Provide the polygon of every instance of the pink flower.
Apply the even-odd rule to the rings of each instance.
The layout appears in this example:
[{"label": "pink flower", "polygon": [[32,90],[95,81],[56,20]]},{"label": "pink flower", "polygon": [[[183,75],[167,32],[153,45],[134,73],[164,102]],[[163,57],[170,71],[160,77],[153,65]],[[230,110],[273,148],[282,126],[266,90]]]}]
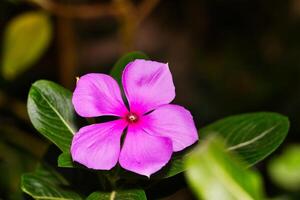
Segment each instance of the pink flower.
[{"label": "pink flower", "polygon": [[[117,82],[111,77],[107,75],[93,73],[82,76],[79,80],[73,95],[72,101],[76,111],[81,117],[116,116],[119,118],[113,121],[86,126],[80,129],[74,136],[71,147],[71,152],[73,160],[78,162],[89,168],[101,170],[109,170],[115,166],[118,161],[123,168],[142,175],[149,176],[159,170],[168,163],[173,152],[180,151],[198,141],[198,135],[190,112],[178,105],[168,104],[175,98],[175,89],[168,64],[138,59],[128,64],[123,72],[122,79],[123,88],[129,104],[129,108],[127,108],[122,98],[121,92]],[[124,131],[127,129],[123,144],[121,148],[121,138]]]}]

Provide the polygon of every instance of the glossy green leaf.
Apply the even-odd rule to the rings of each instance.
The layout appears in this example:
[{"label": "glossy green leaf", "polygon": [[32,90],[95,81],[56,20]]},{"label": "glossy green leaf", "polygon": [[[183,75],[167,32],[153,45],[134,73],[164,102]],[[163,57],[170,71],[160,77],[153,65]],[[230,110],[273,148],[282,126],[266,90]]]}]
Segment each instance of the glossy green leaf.
[{"label": "glossy green leaf", "polygon": [[282,154],[272,159],[268,165],[268,172],[272,180],[279,186],[287,190],[300,190],[300,146],[299,144],[297,145],[292,145],[287,147]]},{"label": "glossy green leaf", "polygon": [[136,52],[132,52],[125,55],[120,58],[113,67],[110,73],[111,76],[115,78],[118,82],[120,85],[121,83],[121,78],[123,70],[128,63],[136,59],[148,59],[148,58],[144,53],[137,51]]},{"label": "glossy green leaf", "polygon": [[[222,119],[199,130],[199,136],[200,140],[205,138],[210,135],[214,134],[222,136],[225,140],[229,150],[233,150],[239,153],[244,160],[248,162],[249,166],[253,165],[263,159],[274,151],[282,142],[288,133],[289,123],[287,117],[274,113],[261,112],[259,113],[242,114],[240,115],[232,116]],[[190,150],[184,151],[186,152],[176,154],[165,168],[159,173],[157,177],[168,178],[184,171],[185,169],[182,163],[183,156],[188,154]]]},{"label": "glossy green leaf", "polygon": [[73,107],[71,101],[71,92],[57,84],[53,82],[44,80],[41,80],[34,83],[30,89],[27,105],[28,113],[31,121],[34,127],[44,136],[59,147],[63,152],[69,152],[71,142],[73,135],[75,132],[75,126],[73,121],[74,115]]},{"label": "glossy green leaf", "polygon": [[56,172],[51,168],[46,166],[40,166],[35,172],[22,175],[21,182],[21,187],[23,191],[35,199],[39,200],[43,199],[52,200],[81,200],[80,195],[68,189],[69,184],[61,175]]},{"label": "glossy green leaf", "polygon": [[38,11],[40,12],[29,12],[20,15],[15,18],[10,22],[6,28],[4,35],[3,57],[2,68],[3,76],[8,79],[13,79],[18,75],[23,72],[36,62],[44,52],[48,46],[50,42],[52,35],[52,26],[49,17],[46,13]]},{"label": "glossy green leaf", "polygon": [[120,190],[109,192],[95,192],[89,195],[86,200],[125,200],[147,200],[146,195],[144,191],[140,189],[131,189],[129,190]]},{"label": "glossy green leaf", "polygon": [[219,135],[224,138],[229,150],[233,150],[239,153],[244,160],[251,166],[263,159],[273,152],[283,141],[288,133],[289,127],[289,122],[288,118],[282,115],[276,113],[264,112],[254,113],[238,115],[225,118],[218,121],[200,130],[200,137],[206,137],[213,134]]},{"label": "glossy green leaf", "polygon": [[247,167],[234,153],[229,151],[224,142],[219,138],[210,138],[198,146],[190,155],[186,157],[185,164],[187,168],[185,173],[189,184],[194,192],[200,199],[211,200],[221,199],[224,200],[258,200],[262,199],[262,184],[260,176],[256,173],[247,169]]}]

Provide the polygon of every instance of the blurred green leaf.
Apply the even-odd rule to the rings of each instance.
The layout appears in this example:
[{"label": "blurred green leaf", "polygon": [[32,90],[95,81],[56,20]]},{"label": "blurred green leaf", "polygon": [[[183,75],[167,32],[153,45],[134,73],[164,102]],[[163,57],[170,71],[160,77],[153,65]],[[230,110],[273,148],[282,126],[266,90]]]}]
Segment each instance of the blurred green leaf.
[{"label": "blurred green leaf", "polygon": [[46,199],[51,200],[49,199],[70,200],[78,200],[82,199],[78,194],[70,190],[66,189],[70,184],[58,173],[48,166],[40,166],[35,172],[22,175],[21,182],[21,187],[24,192],[31,196],[35,199],[39,200],[40,199]]},{"label": "blurred green leaf", "polygon": [[128,190],[120,190],[109,192],[95,192],[89,195],[86,200],[145,200],[147,199],[144,191],[139,189],[132,189]]},{"label": "blurred green leaf", "polygon": [[[30,170],[31,167],[35,164],[35,160],[25,151],[8,143],[5,143],[0,137],[0,171],[2,172],[0,178],[0,196],[3,197],[3,195],[8,199],[21,199],[22,193],[20,187],[20,177],[26,170]],[[1,132],[0,136],[3,133]]]},{"label": "blurred green leaf", "polygon": [[72,138],[75,131],[75,126],[73,120],[74,116],[74,112],[73,107],[71,101],[71,92],[57,84],[53,82],[44,80],[41,80],[34,83],[30,89],[28,98],[27,107],[29,116],[32,123],[37,130],[44,136],[59,147],[63,152],[69,152]]},{"label": "blurred green leaf", "polygon": [[284,150],[283,154],[274,158],[269,162],[268,167],[268,172],[272,180],[278,185],[283,188],[287,190],[300,190],[300,146],[299,144],[297,145],[293,145],[289,146]]},{"label": "blurred green leaf", "polygon": [[46,143],[38,140],[37,138],[32,136],[28,133],[18,129],[15,125],[16,121],[5,123],[1,123],[0,128],[0,171],[6,173],[1,173],[0,178],[0,196],[5,199],[12,200],[17,200],[22,199],[22,192],[20,186],[20,178],[23,173],[28,171],[32,171],[35,167],[38,160],[45,151],[47,147]]},{"label": "blurred green leaf", "polygon": [[270,198],[266,199],[268,200],[297,200],[291,196],[287,195],[281,195],[276,197]]},{"label": "blurred green leaf", "polygon": [[49,45],[52,35],[52,29],[51,22],[47,14],[39,11],[40,12],[28,12],[24,14],[18,16],[11,21],[6,28],[4,35],[3,58],[2,68],[3,76],[8,79],[14,79],[18,75],[23,72],[36,62],[44,52]]},{"label": "blurred green leaf", "polygon": [[113,67],[110,73],[111,76],[115,78],[118,82],[120,85],[121,83],[121,78],[123,70],[128,63],[136,59],[148,59],[147,55],[144,54],[144,53],[137,51],[135,52],[131,52],[121,57],[116,63]]},{"label": "blurred green leaf", "polygon": [[224,200],[258,200],[262,199],[262,184],[260,176],[256,173],[247,169],[243,162],[239,160],[237,156],[233,152],[229,152],[223,141],[219,138],[209,138],[195,149],[191,154],[186,157],[185,163],[187,168],[186,175],[188,182],[195,193],[200,199],[211,200],[221,199]]},{"label": "blurred green leaf", "polygon": [[244,160],[251,166],[260,161],[266,157],[270,154],[282,143],[286,136],[288,132],[289,128],[289,122],[288,118],[282,115],[276,113],[266,112],[259,112],[257,113],[244,114],[227,117],[207,126],[199,131],[200,138],[209,136],[213,134],[219,135],[224,138],[229,150],[233,150],[239,153]]},{"label": "blurred green leaf", "polygon": [[[222,136],[225,140],[229,149],[238,152],[244,160],[248,162],[249,166],[253,165],[263,159],[274,151],[282,142],[288,133],[289,123],[288,118],[276,113],[259,112],[259,113],[244,114],[227,117],[209,125],[199,130],[199,136],[200,140],[214,134]],[[189,150],[185,150],[184,152],[180,152],[174,156],[166,167],[162,171],[157,174],[157,178],[163,177],[164,178],[168,178],[184,171],[185,169],[182,163],[183,157],[189,153]]]}]

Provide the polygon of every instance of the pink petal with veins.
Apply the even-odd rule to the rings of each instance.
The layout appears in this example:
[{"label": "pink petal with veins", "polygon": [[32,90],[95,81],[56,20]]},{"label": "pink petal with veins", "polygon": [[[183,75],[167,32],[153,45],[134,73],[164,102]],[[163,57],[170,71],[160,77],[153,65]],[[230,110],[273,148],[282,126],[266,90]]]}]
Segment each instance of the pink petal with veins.
[{"label": "pink petal with veins", "polygon": [[77,132],[73,138],[71,148],[71,152],[73,160],[82,164],[89,168],[93,169],[102,170],[108,170],[114,167],[118,161],[120,150],[121,136],[127,124],[124,120],[116,120],[109,122],[103,123],[86,126],[80,129],[78,133]]},{"label": "pink petal with veins", "polygon": [[171,157],[172,153],[172,143],[170,139],[165,137],[153,136],[148,134],[144,131],[138,125],[134,126],[129,125],[126,137],[121,151],[119,160],[120,164],[123,168],[136,173],[150,177],[150,175],[161,169],[161,168],[167,164]]},{"label": "pink petal with veins", "polygon": [[90,73],[85,75],[81,77],[77,83],[73,96],[72,101],[75,109],[78,114],[83,117],[95,117],[107,115],[118,116],[123,116],[127,112],[127,108],[124,104],[118,84],[113,78],[107,75],[103,74]]},{"label": "pink petal with veins", "polygon": [[193,118],[189,111],[182,107],[177,105],[168,104],[163,106],[159,107],[149,114],[143,117],[143,125],[141,125],[146,132],[153,135],[158,136],[166,137],[172,139],[173,149],[174,152],[180,151],[196,142],[198,139],[198,135],[197,130],[194,123]]},{"label": "pink petal with veins", "polygon": [[158,107],[158,106],[170,103],[175,97],[175,88],[173,82],[171,73],[167,64],[152,61],[137,59],[127,65],[123,72],[122,78],[122,82],[126,96],[128,100],[131,111],[136,112],[142,113],[142,114],[152,110]]}]

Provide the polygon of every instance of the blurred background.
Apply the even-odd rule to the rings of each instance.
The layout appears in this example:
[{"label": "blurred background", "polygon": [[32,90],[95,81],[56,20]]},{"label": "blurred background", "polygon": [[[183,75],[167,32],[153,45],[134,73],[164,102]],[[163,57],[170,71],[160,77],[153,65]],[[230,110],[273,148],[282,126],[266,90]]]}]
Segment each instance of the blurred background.
[{"label": "blurred background", "polygon": [[[19,185],[20,173],[32,171],[47,150],[48,144],[33,128],[27,115],[26,106],[27,95],[32,82],[41,79],[48,79],[56,82],[73,91],[76,81],[75,77],[91,72],[108,73],[119,57],[128,52],[137,50],[145,53],[153,60],[169,63],[176,87],[177,96],[175,102],[185,106],[192,111],[198,128],[223,117],[234,114],[257,111],[274,111],[289,116],[291,123],[290,133],[284,143],[270,158],[280,154],[284,148],[300,140],[300,0],[279,1],[275,0],[188,0],[65,0],[0,0],[0,36],[1,40],[0,67],[0,199],[22,199]],[[267,195],[274,196],[283,193],[287,190],[270,181],[270,176],[267,169],[268,159],[256,167],[264,174]]]}]

